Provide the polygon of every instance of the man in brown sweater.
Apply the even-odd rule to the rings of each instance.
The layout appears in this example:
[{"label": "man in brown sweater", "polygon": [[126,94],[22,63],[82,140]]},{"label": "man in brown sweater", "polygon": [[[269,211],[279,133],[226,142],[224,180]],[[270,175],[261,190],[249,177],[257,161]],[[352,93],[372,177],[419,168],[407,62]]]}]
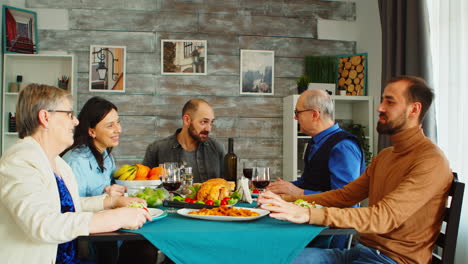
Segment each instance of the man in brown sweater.
[{"label": "man in brown sweater", "polygon": [[[344,228],[353,228],[361,233],[358,245],[349,250],[307,248],[297,256],[293,263],[429,263],[433,246],[441,227],[447,197],[453,178],[448,162],[441,150],[429,139],[425,137],[421,128],[421,122],[433,99],[433,93],[423,80],[415,77],[402,76],[389,80],[381,99],[381,103],[378,108],[379,118],[377,129],[379,133],[390,135],[393,146],[383,150],[373,159],[372,163],[358,179],[340,189],[318,194],[299,196],[283,196],[284,200],[270,192],[266,192],[259,197],[260,206],[271,211],[270,217],[298,223],[305,223]],[[325,206],[323,209],[313,208],[309,209],[296,206],[285,201],[293,201],[299,198]],[[369,197],[369,207],[346,208],[361,201]]]}]

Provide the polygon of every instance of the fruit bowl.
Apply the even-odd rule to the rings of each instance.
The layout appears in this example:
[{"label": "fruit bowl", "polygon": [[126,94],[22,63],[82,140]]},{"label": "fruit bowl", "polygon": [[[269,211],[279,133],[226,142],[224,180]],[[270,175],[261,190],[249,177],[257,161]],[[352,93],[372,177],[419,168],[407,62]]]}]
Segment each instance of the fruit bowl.
[{"label": "fruit bowl", "polygon": [[146,187],[156,188],[162,184],[162,180],[134,180],[130,181],[124,180],[116,180],[116,184],[121,185],[127,187],[127,191],[128,195],[131,195],[139,191],[144,189]]}]

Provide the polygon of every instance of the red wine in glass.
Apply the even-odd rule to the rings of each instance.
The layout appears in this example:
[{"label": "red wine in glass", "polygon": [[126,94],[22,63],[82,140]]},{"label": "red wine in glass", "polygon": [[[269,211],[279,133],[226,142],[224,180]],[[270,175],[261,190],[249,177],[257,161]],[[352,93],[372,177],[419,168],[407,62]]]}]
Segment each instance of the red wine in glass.
[{"label": "red wine in glass", "polygon": [[257,180],[259,181],[254,180],[253,182],[252,180],[253,185],[257,188],[259,189],[263,189],[267,187],[269,185],[270,181],[268,180]]},{"label": "red wine in glass", "polygon": [[253,172],[253,168],[243,168],[243,173],[244,177],[249,178],[247,179],[252,179]]},{"label": "red wine in glass", "polygon": [[180,188],[181,184],[181,181],[177,181],[179,182],[163,182],[163,187],[170,192],[176,191],[176,190]]}]

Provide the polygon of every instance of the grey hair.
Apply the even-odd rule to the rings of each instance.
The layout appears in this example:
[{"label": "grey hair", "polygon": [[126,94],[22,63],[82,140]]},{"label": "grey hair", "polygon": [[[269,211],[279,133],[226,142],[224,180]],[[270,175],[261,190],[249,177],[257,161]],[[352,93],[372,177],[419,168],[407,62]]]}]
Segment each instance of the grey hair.
[{"label": "grey hair", "polygon": [[72,101],[71,94],[64,90],[53,86],[32,83],[20,91],[18,98],[16,109],[16,123],[19,136],[21,139],[27,136],[30,136],[35,133],[40,125],[40,122],[38,116],[39,111],[43,109],[45,110],[54,109],[61,101],[66,100]]},{"label": "grey hair", "polygon": [[307,109],[316,109],[320,111],[322,118],[328,118],[333,121],[334,121],[334,104],[333,100],[330,95],[325,92],[312,92],[307,94],[305,99],[304,102],[304,107]]}]

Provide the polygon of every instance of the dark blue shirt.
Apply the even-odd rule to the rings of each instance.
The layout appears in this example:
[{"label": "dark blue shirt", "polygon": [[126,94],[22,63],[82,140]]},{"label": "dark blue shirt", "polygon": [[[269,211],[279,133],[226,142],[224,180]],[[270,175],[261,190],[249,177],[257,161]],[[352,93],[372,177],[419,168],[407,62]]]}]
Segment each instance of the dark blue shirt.
[{"label": "dark blue shirt", "polygon": [[[329,169],[331,173],[330,178],[330,183],[331,189],[339,189],[356,179],[365,171],[365,162],[360,146],[350,139],[344,139],[335,145],[330,152],[330,158],[328,164]],[[313,156],[326,140],[332,135],[340,131],[344,131],[336,124],[329,128],[312,137],[314,144],[306,155],[309,161],[311,160]],[[297,186],[304,183],[304,173],[298,180],[291,182]],[[319,193],[321,191],[304,190],[304,195]]]},{"label": "dark blue shirt", "polygon": [[[68,263],[68,264],[75,263],[79,263],[75,257],[76,253],[76,240],[71,240],[73,241],[66,242],[58,245],[56,261],[57,264]],[[60,196],[61,206],[61,213],[71,212],[75,212],[75,207],[71,195],[68,190],[63,180],[54,173],[56,180]]]}]

